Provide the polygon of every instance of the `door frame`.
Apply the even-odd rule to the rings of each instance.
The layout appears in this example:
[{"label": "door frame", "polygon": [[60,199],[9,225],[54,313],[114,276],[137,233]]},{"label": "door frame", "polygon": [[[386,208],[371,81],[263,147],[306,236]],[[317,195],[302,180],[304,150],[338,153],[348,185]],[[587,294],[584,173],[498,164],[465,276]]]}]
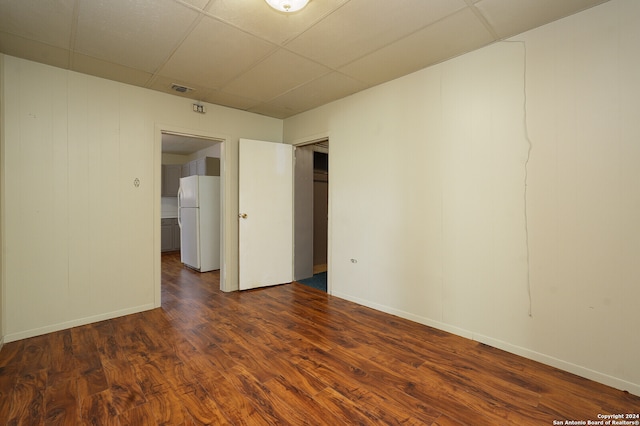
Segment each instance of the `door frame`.
[{"label": "door frame", "polygon": [[220,233],[221,239],[220,290],[229,291],[228,272],[226,268],[226,261],[232,254],[233,247],[228,240],[229,235],[226,223],[227,218],[231,217],[230,212],[232,204],[229,198],[230,192],[227,187],[230,181],[229,175],[230,169],[227,155],[229,136],[205,130],[185,128],[156,122],[154,133],[154,179],[155,183],[154,194],[154,296],[154,307],[161,307],[161,237],[160,233],[161,227],[161,192],[162,170],[162,133],[168,133],[211,140],[220,143],[220,174],[221,182]]},{"label": "door frame", "polygon": [[[330,178],[330,174],[331,155],[329,158],[329,165],[328,204],[327,233],[327,294],[332,295],[332,275],[331,271],[332,259],[332,213],[331,215],[332,207],[332,179]],[[330,142],[330,138],[329,135],[317,135],[311,139],[302,139],[292,142],[292,144],[295,148],[314,145],[326,142]],[[295,239],[295,233],[294,235],[294,241]],[[295,246],[294,248],[294,254],[295,252]]]}]

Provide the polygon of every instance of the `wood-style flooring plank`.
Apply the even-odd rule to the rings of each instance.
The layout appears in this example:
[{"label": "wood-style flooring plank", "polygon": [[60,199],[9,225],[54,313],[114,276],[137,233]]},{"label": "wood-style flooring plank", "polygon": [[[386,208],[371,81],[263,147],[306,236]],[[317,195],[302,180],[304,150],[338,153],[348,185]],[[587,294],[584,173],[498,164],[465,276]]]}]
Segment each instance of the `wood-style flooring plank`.
[{"label": "wood-style flooring plank", "polygon": [[121,414],[132,409],[137,406],[146,403],[146,399],[138,382],[136,381],[133,367],[129,361],[115,359],[103,360],[103,368],[109,387],[112,404],[117,413]]},{"label": "wood-style flooring plank", "polygon": [[77,382],[74,377],[68,378],[59,378],[56,380],[50,380],[44,394],[44,421],[46,425],[68,426],[72,426],[79,423],[79,408],[76,403],[77,399]]},{"label": "wood-style flooring plank", "polygon": [[7,424],[26,425],[44,425],[44,396],[47,380],[46,371],[42,370],[25,372],[18,378],[14,387],[11,400],[11,406],[8,418]]},{"label": "wood-style flooring plank", "polygon": [[278,413],[271,400],[268,390],[241,365],[237,365],[224,373],[224,376],[232,385],[236,392],[237,392],[249,401],[255,410],[270,424],[282,424],[289,425],[293,424],[287,421]]},{"label": "wood-style flooring plank", "polygon": [[93,337],[92,325],[81,327],[76,327],[71,329],[72,347],[74,361],[78,373],[77,388],[79,399],[104,391],[108,389],[108,383],[103,368],[98,350]]},{"label": "wood-style flooring plank", "polygon": [[[177,394],[171,389],[167,389],[166,391],[148,396],[148,403],[155,419],[155,424],[160,425],[182,425],[191,422],[190,416],[186,413],[182,402]],[[148,424],[154,424],[153,422]]]},{"label": "wood-style flooring plank", "polygon": [[121,424],[118,418],[118,413],[116,409],[113,405],[112,399],[109,390],[105,390],[100,392],[94,393],[80,398],[79,402],[80,406],[80,416],[82,424],[99,425],[118,426]]},{"label": "wood-style flooring plank", "polygon": [[256,426],[273,424],[265,419],[256,409],[249,398],[241,392],[218,371],[207,375],[203,375],[199,381],[205,390],[217,403],[220,407],[224,407],[224,411],[225,415],[231,424],[236,425],[256,425]]},{"label": "wood-style flooring plank", "polygon": [[[289,381],[283,376],[278,376],[264,383],[264,387],[267,391],[271,401],[280,417],[284,417],[288,423],[300,425],[301,424],[317,425],[332,424],[342,424],[344,420],[334,415],[333,412],[326,410],[322,404],[315,398],[299,388],[293,383]],[[353,423],[354,417],[350,416],[349,423]]]},{"label": "wood-style flooring plank", "polygon": [[0,424],[51,425],[97,424],[102,425],[295,425],[306,424],[329,425],[357,424],[366,425],[552,425],[554,420],[596,420],[599,413],[640,413],[640,398],[495,348],[343,300],[297,283],[228,294],[219,290],[219,272],[199,273],[182,266],[177,253],[162,254],[162,308],[6,344],[0,352]]}]

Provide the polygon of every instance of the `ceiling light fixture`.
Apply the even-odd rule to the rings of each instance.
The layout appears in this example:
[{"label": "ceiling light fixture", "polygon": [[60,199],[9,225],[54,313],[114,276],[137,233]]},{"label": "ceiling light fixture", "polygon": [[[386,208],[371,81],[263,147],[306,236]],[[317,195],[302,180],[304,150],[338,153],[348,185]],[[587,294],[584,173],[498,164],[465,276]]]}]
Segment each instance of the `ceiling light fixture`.
[{"label": "ceiling light fixture", "polygon": [[271,7],[281,12],[290,13],[298,11],[305,7],[310,0],[265,0]]}]

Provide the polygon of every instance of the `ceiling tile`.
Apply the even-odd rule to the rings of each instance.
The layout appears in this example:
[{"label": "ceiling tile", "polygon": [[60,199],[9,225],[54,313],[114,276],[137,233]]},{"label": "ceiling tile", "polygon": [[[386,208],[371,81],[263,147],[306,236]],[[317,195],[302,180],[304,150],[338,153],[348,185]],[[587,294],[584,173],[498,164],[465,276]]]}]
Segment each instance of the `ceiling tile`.
[{"label": "ceiling tile", "polygon": [[280,49],[247,72],[223,87],[223,91],[245,97],[266,101],[294,88],[307,81],[328,73],[330,69],[288,51]]},{"label": "ceiling tile", "polygon": [[394,3],[387,0],[352,0],[291,42],[286,46],[291,50],[334,68],[341,66],[401,38],[466,6],[464,0],[406,0],[397,8]]},{"label": "ceiling tile", "polygon": [[190,5],[201,10],[205,10],[207,6],[211,4],[213,2],[209,0],[175,0],[176,2]]},{"label": "ceiling tile", "polygon": [[410,73],[488,44],[494,41],[490,33],[470,9],[464,9],[456,13],[379,50],[341,68],[340,71],[371,85],[375,85]]},{"label": "ceiling tile", "polygon": [[73,18],[73,13],[75,0],[59,0],[53,1],[31,0],[1,0],[0,31],[6,32],[32,40],[43,41],[50,45],[68,49],[71,37]]},{"label": "ceiling tile", "polygon": [[13,56],[37,62],[62,68],[67,68],[69,64],[69,58],[70,52],[66,49],[27,39],[11,34],[0,32],[0,52]]},{"label": "ceiling tile", "polygon": [[72,56],[72,64],[71,68],[75,71],[99,77],[122,82],[139,86],[144,86],[151,78],[153,74],[130,68],[117,64],[108,62],[77,53]]},{"label": "ceiling tile", "polygon": [[235,95],[213,90],[207,93],[202,100],[206,102],[238,109],[245,110],[259,103],[259,101],[254,100],[245,98]]},{"label": "ceiling tile", "polygon": [[266,104],[260,104],[247,110],[250,112],[267,116],[280,119],[284,119],[291,116],[295,114],[296,112],[289,109],[274,105]]},{"label": "ceiling tile", "polygon": [[75,49],[86,55],[149,72],[154,72],[169,56],[199,15],[192,9],[171,0],[137,0],[133,2],[129,0],[80,0],[80,5]]},{"label": "ceiling tile", "polygon": [[348,0],[332,0],[312,1],[301,11],[291,14],[285,14],[271,9],[264,0],[219,0],[211,3],[208,12],[220,19],[248,32],[280,45],[304,31],[321,18]]},{"label": "ceiling tile", "polygon": [[[181,97],[228,107],[242,110],[246,110],[251,107],[260,103],[259,101],[243,97],[206,88],[182,81],[160,76],[156,76],[148,87],[151,89]],[[176,91],[171,88],[172,84],[176,84],[188,87],[194,90],[185,93],[181,93]]]},{"label": "ceiling tile", "polygon": [[[170,77],[154,76],[151,81],[147,83],[147,87],[156,90],[178,96],[198,100],[203,99],[209,91],[209,88],[199,86],[187,81],[175,79]],[[193,89],[194,90],[183,93],[179,92],[172,89],[172,84],[175,84]]]},{"label": "ceiling tile", "polygon": [[158,73],[162,75],[172,77],[210,88],[217,89],[236,75],[245,71],[257,61],[263,58],[276,48],[275,46],[217,20],[205,17],[198,24]]},{"label": "ceiling tile", "polygon": [[561,18],[604,2],[608,0],[484,0],[480,0],[475,5],[500,37],[503,38],[518,34],[536,27]]},{"label": "ceiling tile", "polygon": [[350,77],[336,72],[332,72],[313,81],[298,87],[268,102],[267,105],[280,108],[286,110],[300,112],[306,111],[325,104],[334,100],[339,99],[363,90],[368,87],[365,84]]}]

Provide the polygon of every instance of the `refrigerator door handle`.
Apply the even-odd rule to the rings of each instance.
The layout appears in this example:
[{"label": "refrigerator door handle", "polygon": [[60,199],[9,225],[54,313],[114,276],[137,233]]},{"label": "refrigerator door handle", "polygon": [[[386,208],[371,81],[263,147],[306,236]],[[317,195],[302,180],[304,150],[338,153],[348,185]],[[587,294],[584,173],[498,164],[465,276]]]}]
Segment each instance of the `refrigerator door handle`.
[{"label": "refrigerator door handle", "polygon": [[182,189],[183,188],[179,187],[177,195],[178,201],[178,210],[177,219],[179,228],[182,229],[181,212],[181,201]]}]

